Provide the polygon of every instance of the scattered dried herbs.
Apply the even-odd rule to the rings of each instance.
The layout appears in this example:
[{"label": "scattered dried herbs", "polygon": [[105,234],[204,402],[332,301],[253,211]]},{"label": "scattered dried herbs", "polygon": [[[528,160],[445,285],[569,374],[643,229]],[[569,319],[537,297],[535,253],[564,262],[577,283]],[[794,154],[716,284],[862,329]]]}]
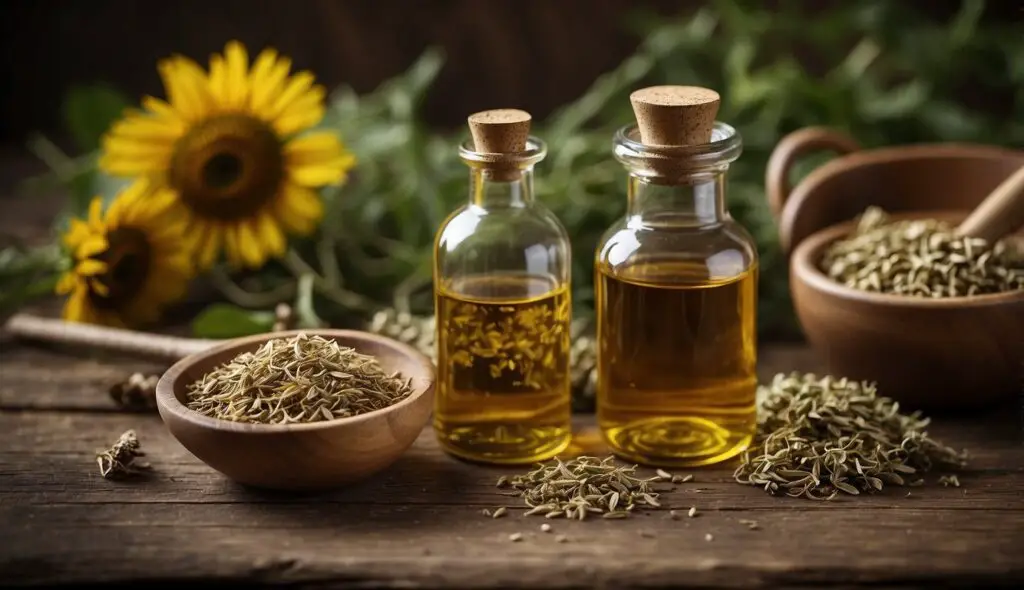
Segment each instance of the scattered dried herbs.
[{"label": "scattered dried herbs", "polygon": [[564,462],[557,458],[545,464],[540,464],[533,470],[523,475],[499,479],[499,487],[512,487],[523,500],[528,508],[524,515],[539,515],[548,518],[565,518],[583,520],[592,515],[598,515],[606,519],[627,518],[637,506],[659,507],[659,494],[652,489],[652,484],[672,478],[659,475],[649,479],[633,477],[637,466],[624,467],[615,465],[613,456],[600,459],[593,457],[583,456]]},{"label": "scattered dried herbs", "polygon": [[945,222],[929,219],[894,221],[880,208],[870,207],[862,214],[852,235],[831,245],[822,259],[822,270],[832,279],[858,290],[932,298],[960,297],[1013,291],[1024,289],[1024,255],[1011,249],[1005,240],[990,245],[983,239],[956,236],[954,227]]},{"label": "scattered dried herbs", "polygon": [[110,449],[97,454],[97,464],[99,465],[100,473],[104,478],[112,479],[131,475],[150,468],[149,464],[135,461],[135,459],[145,455],[141,450],[141,445],[134,430],[128,430],[122,434]]},{"label": "scattered dried herbs", "polygon": [[374,357],[362,354],[333,340],[302,333],[294,337],[269,340],[256,351],[244,353],[216,368],[189,386],[187,406],[194,411],[219,419],[240,422],[278,424],[325,421],[353,416],[386,408],[404,399],[412,392],[411,379],[403,379],[396,373],[387,373]]},{"label": "scattered dried herbs", "polygon": [[127,411],[148,411],[156,408],[155,396],[156,386],[161,376],[155,374],[147,375],[137,372],[130,375],[127,380],[113,385],[109,391],[111,398],[118,407]]},{"label": "scattered dried herbs", "polygon": [[916,412],[910,415],[900,414],[897,402],[878,395],[875,384],[827,376],[793,373],[776,375],[770,387],[760,387],[764,400],[760,416],[757,446],[745,452],[734,476],[739,483],[761,486],[769,493],[814,499],[832,499],[840,492],[854,495],[882,490],[884,485],[921,485],[920,474],[937,465],[964,466],[967,453],[956,451],[932,439],[925,430],[930,421]]}]

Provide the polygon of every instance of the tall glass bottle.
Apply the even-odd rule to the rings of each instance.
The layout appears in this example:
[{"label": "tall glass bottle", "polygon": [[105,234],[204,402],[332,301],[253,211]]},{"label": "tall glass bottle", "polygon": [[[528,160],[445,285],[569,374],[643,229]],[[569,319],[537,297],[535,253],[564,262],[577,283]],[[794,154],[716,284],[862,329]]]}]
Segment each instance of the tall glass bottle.
[{"label": "tall glass bottle", "polygon": [[450,216],[436,234],[434,261],[438,379],[435,397],[434,428],[442,447],[452,454],[468,460],[500,464],[528,463],[549,458],[566,449],[570,440],[570,247],[567,232],[557,218],[533,196],[533,167],[547,155],[545,143],[529,135],[530,115],[520,110],[503,109],[472,114],[468,119],[473,138],[460,145],[460,156],[470,169],[469,201]]},{"label": "tall glass bottle", "polygon": [[725,194],[727,169],[741,152],[741,139],[735,128],[715,120],[719,99],[716,92],[700,88],[671,86],[642,89],[630,96],[639,123],[621,128],[614,140],[614,156],[628,171],[626,216],[609,229],[597,249],[595,266],[598,342],[598,422],[606,442],[617,455],[643,464],[678,467],[712,464],[737,455],[749,445],[755,432],[757,255],[754,239],[727,213]]}]

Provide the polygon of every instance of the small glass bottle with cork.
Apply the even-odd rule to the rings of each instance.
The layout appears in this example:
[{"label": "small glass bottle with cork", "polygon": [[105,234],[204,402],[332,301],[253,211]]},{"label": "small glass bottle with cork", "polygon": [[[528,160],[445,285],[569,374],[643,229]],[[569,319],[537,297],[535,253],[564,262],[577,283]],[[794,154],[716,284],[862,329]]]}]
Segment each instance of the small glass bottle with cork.
[{"label": "small glass bottle with cork", "polygon": [[758,258],[754,240],[727,212],[725,191],[728,166],[740,156],[742,141],[737,130],[716,120],[720,96],[712,90],[685,86],[658,86],[638,90],[630,96],[637,123],[620,128],[614,140],[614,155],[628,170],[626,215],[606,232],[596,251],[595,278],[598,354],[597,413],[602,436],[616,455],[647,465],[683,467],[717,463],[739,454],[750,444],[756,427],[756,313]]},{"label": "small glass bottle with cork", "polygon": [[434,255],[434,281],[438,378],[435,399],[434,428],[443,449],[456,456],[478,462],[501,464],[529,463],[547,459],[566,449],[570,440],[570,246],[567,232],[554,214],[533,198],[533,167],[546,156],[546,145],[530,134],[530,114],[512,108],[475,113],[467,119],[472,137],[460,146],[459,155],[470,169],[469,201],[443,223],[436,236]]}]

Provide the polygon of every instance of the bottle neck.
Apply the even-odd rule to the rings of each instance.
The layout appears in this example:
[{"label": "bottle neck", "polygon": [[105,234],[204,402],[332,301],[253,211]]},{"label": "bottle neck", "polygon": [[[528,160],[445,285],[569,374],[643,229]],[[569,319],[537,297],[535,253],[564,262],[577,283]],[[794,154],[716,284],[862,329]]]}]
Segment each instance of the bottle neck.
[{"label": "bottle neck", "polygon": [[661,223],[673,225],[712,225],[720,223],[726,219],[725,192],[725,170],[723,169],[712,174],[703,174],[695,177],[685,184],[668,185],[655,183],[633,174],[629,174],[628,189],[627,220],[631,223],[649,224],[654,223]]},{"label": "bottle neck", "polygon": [[470,190],[470,203],[477,206],[487,209],[509,207],[526,207],[533,203],[534,198],[533,189],[533,167],[512,170],[481,168],[473,167],[471,171]]}]

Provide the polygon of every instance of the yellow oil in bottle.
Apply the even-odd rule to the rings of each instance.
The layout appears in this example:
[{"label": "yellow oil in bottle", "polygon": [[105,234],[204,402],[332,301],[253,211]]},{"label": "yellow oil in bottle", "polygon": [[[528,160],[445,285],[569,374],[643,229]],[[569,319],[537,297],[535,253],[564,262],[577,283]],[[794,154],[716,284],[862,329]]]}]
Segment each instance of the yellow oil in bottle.
[{"label": "yellow oil in bottle", "polygon": [[514,273],[459,277],[437,287],[437,308],[438,378],[434,419],[439,441],[448,452],[465,459],[498,464],[528,463],[553,457],[567,447],[571,437],[569,349],[571,313],[569,287],[548,277]]},{"label": "yellow oil in bottle", "polygon": [[750,443],[756,426],[756,264],[735,277],[721,280],[711,278],[705,264],[674,261],[643,261],[612,270],[601,263],[596,270],[597,311],[605,319],[598,327],[598,418],[605,440],[616,454],[633,461],[653,465],[684,467],[715,463],[741,453]]}]

